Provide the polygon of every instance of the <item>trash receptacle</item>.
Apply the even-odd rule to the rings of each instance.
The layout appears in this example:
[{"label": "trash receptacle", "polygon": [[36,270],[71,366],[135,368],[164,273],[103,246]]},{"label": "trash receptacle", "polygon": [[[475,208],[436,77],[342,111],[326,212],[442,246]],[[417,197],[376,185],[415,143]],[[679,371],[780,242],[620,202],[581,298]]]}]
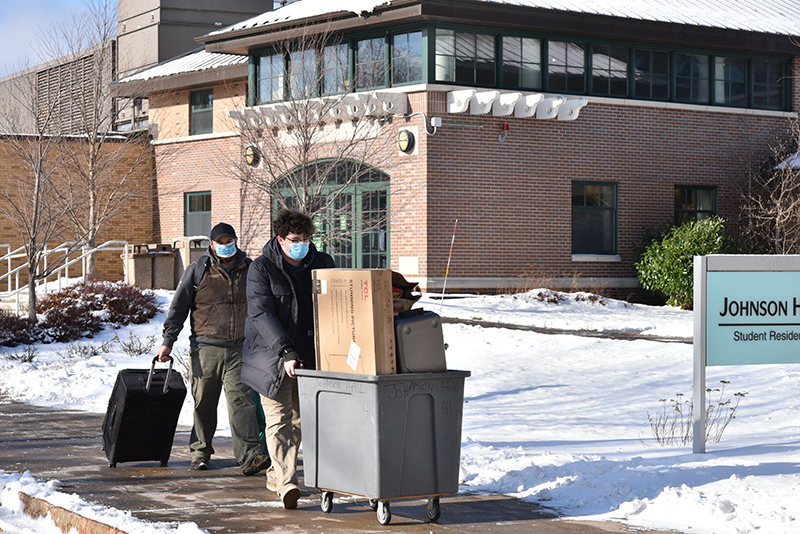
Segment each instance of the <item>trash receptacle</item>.
[{"label": "trash receptacle", "polygon": [[176,252],[174,278],[176,287],[184,271],[189,264],[197,260],[208,248],[208,237],[204,236],[183,236],[173,240],[172,246],[174,251]]},{"label": "trash receptacle", "polygon": [[153,283],[152,266],[153,268],[152,258],[149,253],[148,245],[143,244],[141,245],[132,245],[132,250],[128,255],[122,254],[126,276],[129,283],[144,289],[153,289]]},{"label": "trash receptacle", "polygon": [[364,375],[305,370],[297,370],[303,442],[303,460],[305,484],[322,490],[322,510],[329,513],[332,507],[332,493],[337,492],[366,497],[377,511],[380,524],[388,524],[391,517],[388,501],[393,499],[428,497],[428,516],[432,521],[439,518],[439,496],[457,492],[458,486],[464,389],[464,379],[471,375],[469,371],[450,371],[438,373],[415,373],[388,375]]},{"label": "trash receptacle", "polygon": [[176,253],[172,249],[171,245],[167,244],[150,245],[150,251],[153,265],[152,270],[153,282],[152,289],[165,289],[170,290],[175,289],[174,266]]}]

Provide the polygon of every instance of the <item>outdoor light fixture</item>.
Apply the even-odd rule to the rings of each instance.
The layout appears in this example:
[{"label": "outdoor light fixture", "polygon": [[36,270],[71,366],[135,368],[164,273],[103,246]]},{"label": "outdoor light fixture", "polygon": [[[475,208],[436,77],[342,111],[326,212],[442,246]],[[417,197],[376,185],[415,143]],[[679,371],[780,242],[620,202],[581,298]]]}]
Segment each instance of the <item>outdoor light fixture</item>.
[{"label": "outdoor light fixture", "polygon": [[403,129],[399,131],[396,137],[396,145],[398,149],[405,154],[409,154],[413,152],[415,145],[415,139],[414,135],[411,131]]},{"label": "outdoor light fixture", "polygon": [[245,148],[243,155],[243,159],[248,166],[255,167],[259,166],[261,156],[258,147],[250,145]]},{"label": "outdoor light fixture", "polygon": [[504,142],[506,139],[507,135],[509,131],[509,124],[507,123],[503,123],[501,132],[498,137],[499,142]]}]

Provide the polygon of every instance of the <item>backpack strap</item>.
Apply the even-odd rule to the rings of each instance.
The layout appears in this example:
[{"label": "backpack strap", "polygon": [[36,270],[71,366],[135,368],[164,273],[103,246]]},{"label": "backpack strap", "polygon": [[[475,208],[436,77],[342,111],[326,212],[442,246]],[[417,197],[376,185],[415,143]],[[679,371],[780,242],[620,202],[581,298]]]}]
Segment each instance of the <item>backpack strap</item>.
[{"label": "backpack strap", "polygon": [[197,260],[197,264],[194,271],[193,285],[193,289],[196,294],[197,290],[208,267],[208,259],[209,259],[207,255],[203,255]]}]

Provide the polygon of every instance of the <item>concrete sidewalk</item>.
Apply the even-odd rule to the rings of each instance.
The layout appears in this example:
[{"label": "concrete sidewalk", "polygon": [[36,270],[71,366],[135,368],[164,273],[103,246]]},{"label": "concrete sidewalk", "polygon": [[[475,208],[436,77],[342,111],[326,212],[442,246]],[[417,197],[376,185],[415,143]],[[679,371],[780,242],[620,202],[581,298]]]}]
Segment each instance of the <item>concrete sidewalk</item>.
[{"label": "concrete sidewalk", "polygon": [[441,499],[441,517],[437,523],[429,523],[426,514],[426,499],[391,501],[391,524],[383,527],[364,499],[337,495],[330,515],[321,512],[319,491],[305,487],[297,510],[285,511],[274,494],[266,490],[264,474],[246,478],[234,461],[230,438],[215,439],[216,454],[209,471],[192,471],[189,467],[188,428],[179,428],[168,467],[161,467],[158,462],[124,463],[110,469],[101,445],[102,415],[70,411],[55,411],[0,398],[0,470],[10,473],[30,472],[38,481],[60,480],[60,492],[74,493],[90,502],[131,512],[134,517],[148,521],[174,524],[191,521],[211,533],[321,533],[329,534],[395,532],[427,534],[491,532],[495,534],[595,534],[632,531],[618,524],[559,521],[535,504],[522,502],[502,495],[472,495],[464,488],[458,494]]}]

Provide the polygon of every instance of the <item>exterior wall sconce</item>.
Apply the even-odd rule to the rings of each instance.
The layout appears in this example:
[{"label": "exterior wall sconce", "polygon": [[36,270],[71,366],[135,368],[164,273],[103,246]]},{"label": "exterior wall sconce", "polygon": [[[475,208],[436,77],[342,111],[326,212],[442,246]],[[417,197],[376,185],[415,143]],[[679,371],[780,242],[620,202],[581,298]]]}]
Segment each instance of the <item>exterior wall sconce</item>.
[{"label": "exterior wall sconce", "polygon": [[246,164],[251,167],[256,167],[259,165],[261,157],[260,151],[258,147],[250,145],[244,149],[243,158]]},{"label": "exterior wall sconce", "polygon": [[404,129],[399,131],[396,137],[396,145],[398,150],[406,154],[409,154],[413,152],[415,145],[415,138],[413,133],[408,130]]}]

